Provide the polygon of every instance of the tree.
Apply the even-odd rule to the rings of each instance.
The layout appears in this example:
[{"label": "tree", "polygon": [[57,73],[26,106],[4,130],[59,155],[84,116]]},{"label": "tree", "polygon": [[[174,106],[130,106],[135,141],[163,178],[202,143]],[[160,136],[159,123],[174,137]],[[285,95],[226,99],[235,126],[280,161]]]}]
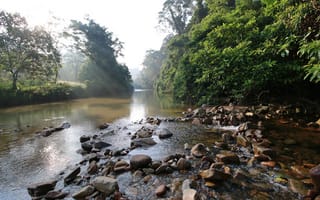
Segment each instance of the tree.
[{"label": "tree", "polygon": [[17,83],[21,74],[35,78],[45,79],[48,80],[52,77],[60,66],[60,55],[58,51],[54,46],[53,39],[50,34],[41,27],[36,27],[31,30],[29,28],[25,18],[16,13],[12,14],[2,11],[0,13],[0,65],[3,70],[11,75],[12,85],[12,89],[17,89]]},{"label": "tree", "polygon": [[118,38],[113,39],[113,33],[98,24],[94,20],[87,18],[86,22],[72,21],[71,24],[72,33],[70,35],[75,39],[75,47],[83,53],[88,59],[81,74],[82,80],[86,80],[88,83],[88,87],[94,95],[105,95],[126,94],[130,94],[132,91],[131,80],[131,76],[127,67],[127,66],[118,63],[116,58],[121,55],[122,45]]},{"label": "tree", "polygon": [[163,25],[165,28],[170,29],[175,33],[180,34],[184,33],[189,21],[190,21],[193,11],[194,8],[192,0],[166,0],[163,5],[162,9],[159,13],[159,24]]}]

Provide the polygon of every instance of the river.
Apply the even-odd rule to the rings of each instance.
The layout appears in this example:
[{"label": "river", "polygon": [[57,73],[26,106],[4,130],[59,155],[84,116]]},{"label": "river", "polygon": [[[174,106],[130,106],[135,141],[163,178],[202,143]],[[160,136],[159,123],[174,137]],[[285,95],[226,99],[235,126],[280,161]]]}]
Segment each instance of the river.
[{"label": "river", "polygon": [[[136,90],[130,99],[106,98],[92,98],[45,104],[14,107],[0,110],[0,200],[13,199],[30,199],[25,188],[30,184],[48,180],[49,178],[54,177],[69,166],[81,160],[82,156],[76,152],[80,147],[79,137],[82,135],[97,132],[97,125],[104,123],[110,123],[119,120],[130,122],[138,121],[146,116],[169,116],[176,115],[182,111],[168,99],[160,99],[155,96],[152,91],[144,90]],[[34,133],[46,127],[57,126],[65,122],[69,122],[71,127],[60,132],[55,133],[49,137],[41,137]]]},{"label": "river", "polygon": [[[45,104],[14,107],[0,110],[0,200],[23,199],[30,199],[26,189],[28,185],[56,178],[60,173],[69,169],[84,158],[77,151],[81,148],[79,137],[83,135],[97,135],[106,134],[107,142],[112,144],[111,148],[130,148],[130,134],[134,133],[145,124],[138,122],[146,116],[165,117],[180,116],[185,107],[173,104],[168,98],[157,98],[152,91],[144,90],[136,90],[131,98],[92,98]],[[239,186],[228,182],[215,192],[221,197],[216,199],[262,199],[267,199],[273,196],[277,199],[302,199],[303,194],[310,188],[307,165],[320,163],[319,150],[320,143],[319,130],[310,130],[298,128],[268,121],[264,135],[272,142],[272,147],[277,153],[277,165],[273,169],[257,165],[250,167],[245,165],[233,166],[234,171],[241,169],[250,172],[251,182]],[[158,144],[147,149],[139,148],[130,151],[129,156],[142,153],[147,154],[155,160],[161,160],[168,155],[177,154],[185,154],[184,143],[193,144],[202,143],[214,150],[214,145],[217,141],[221,141],[221,135],[236,129],[237,127],[194,126],[189,123],[163,122],[157,128],[166,128],[173,132],[173,137],[161,141],[157,136],[153,137]],[[136,189],[130,186],[131,172],[119,176],[120,191],[132,197],[139,195],[137,188],[146,188],[145,184],[135,185]],[[65,122],[71,123],[71,127],[62,131],[54,133],[48,137],[43,137],[35,133],[46,127],[56,127]],[[179,176],[184,180],[189,174],[174,173],[173,175],[158,177],[162,181],[169,183],[175,178]],[[104,123],[113,123],[110,129],[116,132],[101,131],[96,127]],[[248,152],[239,156],[248,158],[254,155],[245,148],[240,148],[239,152]],[[202,191],[212,193],[206,186]],[[195,167],[190,173],[199,173]],[[148,199],[154,199],[151,192]],[[146,194],[140,194],[142,200]],[[284,182],[278,183],[279,180]]]}]

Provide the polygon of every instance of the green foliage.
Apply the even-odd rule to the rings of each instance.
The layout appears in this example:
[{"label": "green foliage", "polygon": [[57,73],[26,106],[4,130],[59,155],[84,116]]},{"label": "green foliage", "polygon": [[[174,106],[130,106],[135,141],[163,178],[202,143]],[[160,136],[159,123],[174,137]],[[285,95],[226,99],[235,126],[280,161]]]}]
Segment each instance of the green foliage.
[{"label": "green foliage", "polygon": [[296,89],[306,86],[303,76],[315,82],[320,82],[320,69],[319,65],[320,51],[319,35],[320,25],[320,12],[312,6],[310,2],[293,1],[289,0],[237,1],[219,1],[207,0],[208,15],[198,23],[192,24],[186,33],[173,37],[169,42],[166,61],[163,63],[160,75],[156,87],[159,93],[171,92],[177,100],[195,103],[209,103],[220,97],[230,97],[236,100],[256,100],[262,91],[271,91],[275,92],[284,91],[281,95],[290,94],[304,89]]},{"label": "green foliage", "polygon": [[32,29],[28,28],[28,25],[24,17],[23,17],[18,14],[12,14],[0,10],[0,68],[9,75],[12,82],[12,88],[17,89],[17,83],[21,76],[35,78],[45,80],[55,80],[55,76],[60,65],[60,55],[54,44],[54,40],[49,32],[48,32],[41,27],[37,27]]},{"label": "green foliage", "polygon": [[117,56],[121,55],[122,43],[117,38],[113,40],[112,32],[106,31],[108,30],[98,24],[91,19],[87,19],[86,22],[72,21],[71,27],[73,32],[71,34],[75,41],[76,42],[75,47],[85,55],[88,57],[87,61],[84,65],[80,74],[80,79],[88,84],[88,89],[91,94],[96,96],[117,95],[129,95],[132,91],[131,81],[131,76],[128,70],[127,66],[117,63]]}]

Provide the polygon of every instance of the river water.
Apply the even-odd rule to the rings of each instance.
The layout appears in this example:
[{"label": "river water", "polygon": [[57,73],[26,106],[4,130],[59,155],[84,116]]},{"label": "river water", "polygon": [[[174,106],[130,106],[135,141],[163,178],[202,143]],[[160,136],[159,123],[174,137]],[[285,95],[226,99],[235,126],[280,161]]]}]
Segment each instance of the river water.
[{"label": "river water", "polygon": [[[97,125],[104,123],[110,123],[119,120],[130,122],[138,121],[146,116],[169,116],[176,115],[183,110],[174,105],[170,99],[160,99],[153,95],[153,91],[141,90],[136,90],[130,99],[106,98],[94,98],[74,100],[70,101],[37,105],[23,106],[4,109],[0,110],[0,200],[13,199],[29,199],[26,189],[26,186],[53,178],[63,170],[81,160],[82,156],[76,152],[80,148],[79,136],[87,134],[91,134],[97,131]],[[60,132],[56,132],[48,137],[42,137],[34,133],[44,128],[52,126],[56,127],[64,122],[69,122],[71,127]]]},{"label": "river water", "polygon": [[[129,132],[134,133],[142,126],[137,123],[146,116],[165,117],[180,116],[185,107],[176,105],[167,98],[160,99],[153,95],[152,91],[141,90],[134,92],[133,96],[127,99],[111,98],[93,98],[38,105],[23,106],[4,109],[0,109],[0,200],[30,199],[26,189],[28,185],[56,178],[62,171],[71,168],[84,158],[77,152],[80,148],[79,136],[84,135],[102,134],[96,127],[104,123],[113,123],[112,128],[116,133],[106,131],[108,143],[112,144],[111,148],[126,148],[130,146],[130,137]],[[276,195],[274,199],[295,199],[296,195],[288,189],[290,184],[286,183],[284,187],[274,182],[275,178],[280,177],[286,180],[299,180],[300,184],[304,180],[292,173],[293,169],[304,170],[303,165],[320,163],[320,140],[319,131],[310,131],[279,124],[272,123],[266,127],[266,135],[273,143],[272,148],[276,150],[278,155],[277,163],[281,164],[281,169],[272,170],[259,167],[259,172],[263,177],[254,178],[257,183],[264,182],[271,187],[275,187],[271,196]],[[232,131],[237,127],[200,127],[185,123],[174,123],[162,122],[158,128],[167,128],[174,133],[173,137],[165,140],[160,140],[155,136],[154,138],[158,144],[147,149],[139,148],[130,151],[129,155],[144,153],[149,155],[154,160],[162,160],[165,156],[177,153],[185,154],[183,146],[186,142],[190,144],[203,143],[210,148],[217,141],[221,140],[221,134],[226,131]],[[244,192],[242,188],[232,188],[228,190],[224,186],[220,194],[226,193],[232,199],[248,199],[248,195],[255,199],[261,199],[250,192],[254,192],[256,188]],[[62,131],[54,133],[48,137],[40,136],[35,133],[49,126],[57,127],[64,122],[69,122],[71,127]],[[125,189],[130,190],[130,173],[119,176],[120,189],[132,196],[137,195]],[[168,177],[164,177],[164,181],[170,182],[172,178]],[[293,139],[295,144],[288,144],[288,139]],[[244,166],[240,167],[246,170],[253,170]],[[281,188],[281,192],[276,192]],[[260,189],[266,186],[262,185]]]}]

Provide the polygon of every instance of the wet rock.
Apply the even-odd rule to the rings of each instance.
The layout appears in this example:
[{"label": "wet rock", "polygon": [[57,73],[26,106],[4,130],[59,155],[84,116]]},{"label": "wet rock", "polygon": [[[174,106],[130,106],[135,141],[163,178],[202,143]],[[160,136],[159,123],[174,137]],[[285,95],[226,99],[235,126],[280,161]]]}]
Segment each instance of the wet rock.
[{"label": "wet rock", "polygon": [[90,140],[92,138],[90,136],[82,135],[80,138],[80,142],[82,143]]},{"label": "wet rock", "polygon": [[196,157],[199,158],[200,158],[207,154],[206,146],[204,144],[200,143],[199,143],[195,145],[194,145],[191,150],[191,154]]},{"label": "wet rock", "polygon": [[98,167],[97,162],[94,160],[90,162],[88,167],[87,172],[88,174],[92,175],[97,173],[99,168]]},{"label": "wet rock", "polygon": [[64,183],[66,184],[70,184],[77,176],[80,172],[81,170],[81,168],[79,167],[77,167],[68,174],[66,176],[64,179]]},{"label": "wet rock", "polygon": [[311,169],[310,170],[310,174],[312,181],[314,185],[314,191],[319,192],[320,194],[320,164],[316,166]]},{"label": "wet rock", "polygon": [[303,182],[297,180],[291,179],[289,179],[289,183],[288,181],[289,187],[293,192],[298,193],[304,196],[307,195],[308,191],[308,189],[304,186]]},{"label": "wet rock", "polygon": [[87,186],[86,186],[81,189],[73,194],[72,197],[75,199],[79,199],[79,200],[84,198],[92,194],[95,190],[95,188],[93,186],[89,185]]},{"label": "wet rock", "polygon": [[46,195],[49,191],[54,190],[54,189],[56,185],[57,181],[53,180],[55,181],[44,182],[31,185],[27,188],[28,192],[31,197],[40,197]]},{"label": "wet rock", "polygon": [[293,172],[297,175],[303,177],[308,177],[309,175],[309,169],[304,167],[304,166],[295,165],[290,167]]},{"label": "wet rock", "polygon": [[50,191],[45,195],[45,199],[48,200],[62,199],[68,195],[69,194],[64,192],[58,191]]},{"label": "wet rock", "polygon": [[237,145],[244,146],[245,147],[249,146],[250,143],[249,142],[246,138],[241,135],[238,135],[236,139],[237,143]]},{"label": "wet rock", "polygon": [[172,132],[165,128],[162,128],[164,129],[156,130],[156,134],[158,135],[160,139],[164,139],[169,138],[174,134]]},{"label": "wet rock", "polygon": [[105,123],[98,126],[98,127],[100,130],[107,129],[110,125],[107,123]]},{"label": "wet rock", "polygon": [[276,156],[276,152],[270,148],[268,148],[256,145],[253,145],[253,150],[255,155],[266,155],[270,157],[271,158],[275,158]]},{"label": "wet rock", "polygon": [[151,146],[156,144],[156,142],[152,139],[154,138],[140,138],[133,140],[131,143],[131,147],[146,147]]},{"label": "wet rock", "polygon": [[142,128],[138,130],[135,134],[136,137],[141,138],[148,138],[152,136],[152,130],[142,127]]},{"label": "wet rock", "polygon": [[223,151],[216,155],[216,157],[218,162],[223,162],[225,164],[239,164],[240,162],[239,158],[235,153],[228,151]]},{"label": "wet rock", "polygon": [[182,200],[196,200],[197,198],[196,199],[197,195],[197,191],[194,189],[187,189],[183,190],[183,196]]},{"label": "wet rock", "polygon": [[162,163],[161,166],[158,167],[155,171],[156,174],[171,173],[173,171],[169,164],[167,163]]},{"label": "wet rock", "polygon": [[206,181],[224,181],[230,178],[231,176],[232,175],[228,174],[216,169],[210,168],[211,169],[201,171],[200,174],[201,177]]},{"label": "wet rock", "polygon": [[180,170],[187,170],[191,168],[191,162],[187,160],[184,158],[180,158],[177,163],[177,168]]},{"label": "wet rock", "polygon": [[166,185],[162,184],[163,185],[158,186],[155,192],[155,194],[159,197],[164,196],[162,195],[166,195],[165,194],[167,190],[167,189]]},{"label": "wet rock", "polygon": [[114,171],[118,173],[120,173],[126,171],[130,169],[129,164],[130,163],[128,163],[124,160],[119,160],[121,161],[116,162],[114,166]]},{"label": "wet rock", "polygon": [[95,178],[91,183],[95,188],[97,190],[107,195],[108,196],[116,191],[117,188],[118,190],[118,185],[117,180],[109,177],[101,176],[99,176]]},{"label": "wet rock", "polygon": [[185,143],[184,146],[184,150],[191,150],[191,148],[189,144],[187,143]]},{"label": "wet rock", "polygon": [[152,163],[152,160],[150,156],[142,154],[137,154],[139,155],[133,155],[130,160],[130,165],[132,169],[146,168],[147,167]]},{"label": "wet rock", "polygon": [[264,161],[260,163],[262,165],[268,167],[274,168],[276,166],[276,162],[274,161]]},{"label": "wet rock", "polygon": [[105,148],[111,146],[111,144],[101,141],[96,142],[94,144],[94,148],[96,148],[100,150],[100,149]]},{"label": "wet rock", "polygon": [[93,147],[93,146],[90,142],[86,141],[88,142],[81,143],[81,145],[82,149],[88,152],[92,152],[91,151]]}]

